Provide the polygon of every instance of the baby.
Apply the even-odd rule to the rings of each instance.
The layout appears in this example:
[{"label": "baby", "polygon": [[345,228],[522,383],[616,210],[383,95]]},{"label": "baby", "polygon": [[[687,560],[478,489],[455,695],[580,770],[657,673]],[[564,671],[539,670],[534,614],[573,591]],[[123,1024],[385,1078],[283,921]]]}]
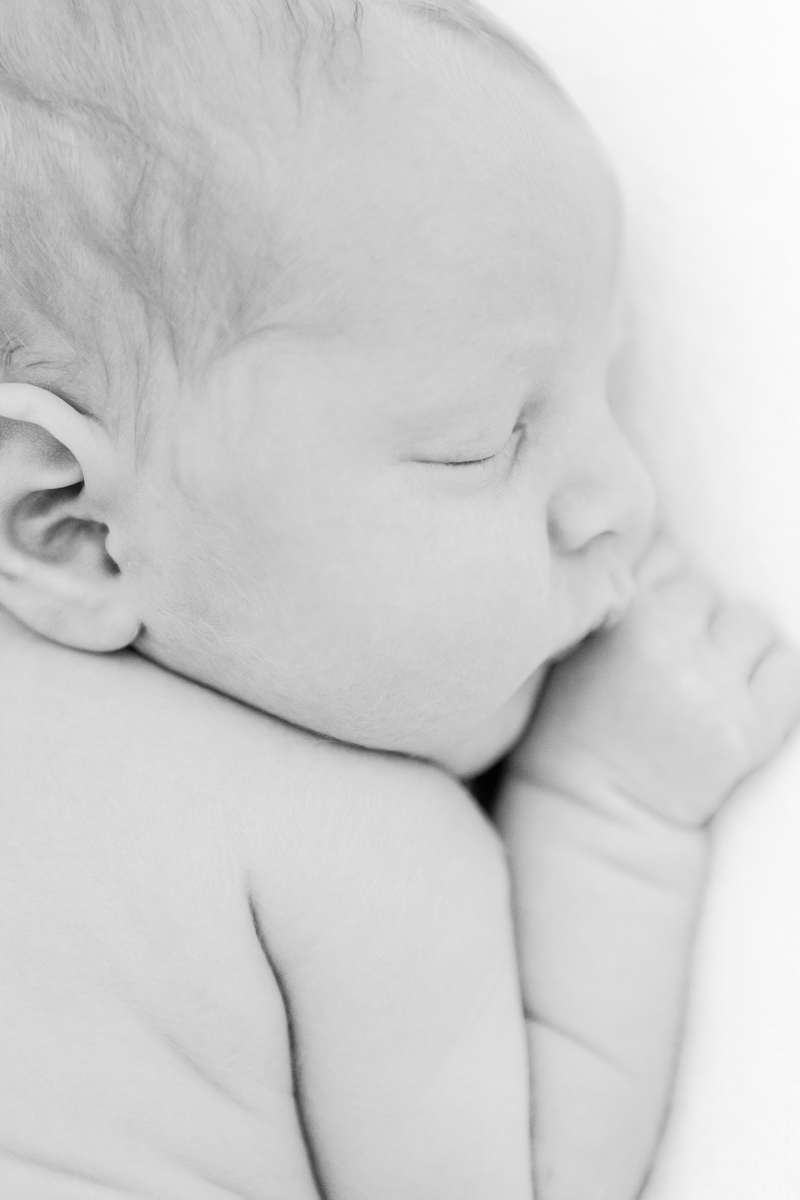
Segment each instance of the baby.
[{"label": "baby", "polygon": [[[626,1200],[640,1192],[665,1115],[707,851],[707,823],[735,785],[776,751],[799,715],[800,663],[760,613],[721,601],[654,532],[653,488],[609,410],[606,381],[616,344],[620,211],[612,176],[581,118],[524,48],[461,0],[371,0],[7,0],[0,30],[3,380],[0,386],[0,598],[2,618],[0,1197],[18,1200],[102,1197],[404,1200]],[[513,750],[490,826],[462,784]]]}]

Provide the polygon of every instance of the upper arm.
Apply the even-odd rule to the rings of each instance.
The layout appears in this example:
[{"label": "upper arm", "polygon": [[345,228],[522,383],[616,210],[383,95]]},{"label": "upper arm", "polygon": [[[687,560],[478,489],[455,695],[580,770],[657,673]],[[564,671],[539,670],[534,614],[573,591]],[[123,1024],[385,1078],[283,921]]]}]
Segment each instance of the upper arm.
[{"label": "upper arm", "polygon": [[434,1200],[526,1200],[530,1195],[528,1067],[504,863],[497,839],[464,790],[442,773],[420,764],[327,748],[321,753],[319,778],[309,779],[298,806],[297,843],[285,843],[284,865],[295,881],[287,886],[281,870],[253,868],[253,890],[268,953],[284,988],[293,1033],[299,1100],[326,1194],[346,1200],[430,1198]]}]

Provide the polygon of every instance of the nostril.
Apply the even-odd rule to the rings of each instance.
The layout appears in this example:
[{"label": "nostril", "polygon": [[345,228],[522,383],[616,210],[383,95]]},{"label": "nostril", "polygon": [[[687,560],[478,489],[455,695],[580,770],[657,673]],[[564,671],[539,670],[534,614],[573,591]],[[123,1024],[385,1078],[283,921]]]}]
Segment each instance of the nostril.
[{"label": "nostril", "polygon": [[634,480],[617,477],[613,482],[593,486],[586,484],[562,490],[552,501],[548,513],[548,533],[552,547],[563,553],[575,553],[600,540],[616,541],[621,538],[636,541],[640,531],[647,531],[652,527],[656,509],[654,489],[641,486],[642,477]]},{"label": "nostril", "polygon": [[548,532],[552,546],[563,554],[578,553],[599,539],[611,538],[618,533],[613,513],[600,491],[583,486],[564,490],[553,500],[548,515]]},{"label": "nostril", "polygon": [[554,493],[548,511],[548,530],[552,546],[563,553],[576,553],[601,537],[635,539],[641,530],[652,526],[656,510],[655,486],[645,464],[614,420],[605,419],[585,431],[580,456],[574,459],[568,476]]}]

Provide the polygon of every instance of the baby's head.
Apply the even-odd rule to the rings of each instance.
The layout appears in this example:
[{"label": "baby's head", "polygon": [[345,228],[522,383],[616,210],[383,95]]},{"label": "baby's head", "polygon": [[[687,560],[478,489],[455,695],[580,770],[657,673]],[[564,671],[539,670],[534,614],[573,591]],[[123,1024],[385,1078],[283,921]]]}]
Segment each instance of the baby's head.
[{"label": "baby's head", "polygon": [[533,60],[465,3],[370,0],[137,0],[129,4],[16,0],[0,32],[0,100],[3,134],[0,336],[5,347],[5,384],[0,387],[0,601],[40,633],[94,651],[126,647],[284,719],[345,741],[477,768],[518,736],[545,665],[626,603],[631,564],[652,517],[652,488],[608,409],[606,386],[614,339],[620,217],[613,179],[582,120]]}]

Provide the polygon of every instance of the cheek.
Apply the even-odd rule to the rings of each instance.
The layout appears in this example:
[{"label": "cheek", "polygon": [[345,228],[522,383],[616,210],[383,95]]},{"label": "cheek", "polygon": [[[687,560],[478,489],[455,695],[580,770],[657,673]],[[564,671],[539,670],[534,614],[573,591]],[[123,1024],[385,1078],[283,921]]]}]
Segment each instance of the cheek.
[{"label": "cheek", "polygon": [[376,722],[384,719],[420,734],[434,726],[475,724],[517,690],[548,654],[549,554],[543,521],[532,511],[521,515],[488,500],[483,503],[463,497],[447,503],[414,503],[406,497],[374,495],[342,508],[329,504],[314,523],[304,523],[287,542],[281,566],[283,619],[303,615],[284,641],[314,646],[317,699],[335,688],[337,703],[357,696],[363,713]]},{"label": "cheek", "polygon": [[464,736],[508,701],[552,650],[550,556],[541,506],[519,496],[440,496],[412,487],[401,473],[388,472],[374,478],[354,470],[351,477],[319,459],[300,472],[271,464],[269,471],[240,471],[190,523],[196,534],[192,557],[203,568],[193,573],[179,605],[192,640],[188,661],[172,664],[196,676],[197,641],[203,629],[214,632],[205,652],[205,680],[263,710],[346,741],[425,755]]}]

